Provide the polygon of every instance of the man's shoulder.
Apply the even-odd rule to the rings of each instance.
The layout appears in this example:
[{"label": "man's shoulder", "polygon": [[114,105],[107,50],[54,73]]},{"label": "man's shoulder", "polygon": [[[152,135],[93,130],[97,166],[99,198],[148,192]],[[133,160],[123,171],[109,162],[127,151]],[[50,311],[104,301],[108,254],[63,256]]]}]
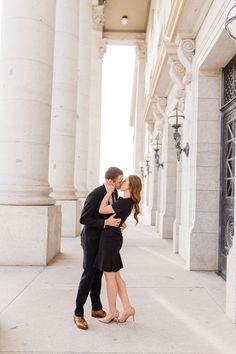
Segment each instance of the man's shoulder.
[{"label": "man's shoulder", "polygon": [[99,186],[94,189],[88,194],[93,195],[105,194],[106,190],[104,185],[100,185],[102,186]]}]

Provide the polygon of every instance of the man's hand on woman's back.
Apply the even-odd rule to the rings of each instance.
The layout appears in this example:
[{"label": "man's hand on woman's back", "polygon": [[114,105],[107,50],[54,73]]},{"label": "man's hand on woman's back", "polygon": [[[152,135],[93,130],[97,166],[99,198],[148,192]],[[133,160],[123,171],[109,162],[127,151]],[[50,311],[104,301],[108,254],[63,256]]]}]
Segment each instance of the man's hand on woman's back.
[{"label": "man's hand on woman's back", "polygon": [[109,226],[118,227],[120,225],[121,219],[122,218],[115,218],[115,214],[111,215],[108,219],[105,220],[105,226]]}]

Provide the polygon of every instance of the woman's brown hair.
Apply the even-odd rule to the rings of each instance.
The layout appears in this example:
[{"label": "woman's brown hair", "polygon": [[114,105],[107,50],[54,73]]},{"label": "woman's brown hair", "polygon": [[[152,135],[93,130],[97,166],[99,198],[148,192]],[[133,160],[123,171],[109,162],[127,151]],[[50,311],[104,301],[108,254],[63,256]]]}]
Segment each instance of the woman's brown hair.
[{"label": "woman's brown hair", "polygon": [[140,177],[139,177],[135,175],[129,175],[129,186],[130,196],[134,202],[134,208],[133,206],[134,212],[134,218],[136,221],[137,224],[138,222],[138,217],[137,217],[140,212],[140,208],[139,205],[141,198],[142,183]]}]

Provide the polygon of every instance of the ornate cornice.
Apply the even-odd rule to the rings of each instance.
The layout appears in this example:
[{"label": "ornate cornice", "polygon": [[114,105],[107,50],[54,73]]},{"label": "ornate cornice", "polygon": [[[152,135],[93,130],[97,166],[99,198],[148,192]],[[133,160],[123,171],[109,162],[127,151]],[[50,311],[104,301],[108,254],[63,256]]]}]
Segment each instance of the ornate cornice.
[{"label": "ornate cornice", "polygon": [[185,2],[185,0],[174,0],[172,5],[171,7],[171,11],[169,15],[168,20],[165,31],[165,37],[169,39],[171,41],[173,37],[178,22]]}]

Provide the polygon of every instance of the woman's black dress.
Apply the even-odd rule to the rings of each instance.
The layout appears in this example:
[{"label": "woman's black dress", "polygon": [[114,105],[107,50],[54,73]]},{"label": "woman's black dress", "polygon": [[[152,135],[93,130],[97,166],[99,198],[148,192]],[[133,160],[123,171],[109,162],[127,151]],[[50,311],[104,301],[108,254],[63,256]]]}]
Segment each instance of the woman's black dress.
[{"label": "woman's black dress", "polygon": [[[122,246],[123,241],[123,237],[120,228],[116,227],[106,226],[102,232],[100,240],[98,253],[95,261],[94,266],[102,271],[109,272],[116,272],[123,268],[121,257],[119,252]],[[116,218],[121,218],[121,224],[123,224],[131,212],[134,204],[132,198],[119,198],[116,202],[112,204],[112,208],[114,209]]]}]

